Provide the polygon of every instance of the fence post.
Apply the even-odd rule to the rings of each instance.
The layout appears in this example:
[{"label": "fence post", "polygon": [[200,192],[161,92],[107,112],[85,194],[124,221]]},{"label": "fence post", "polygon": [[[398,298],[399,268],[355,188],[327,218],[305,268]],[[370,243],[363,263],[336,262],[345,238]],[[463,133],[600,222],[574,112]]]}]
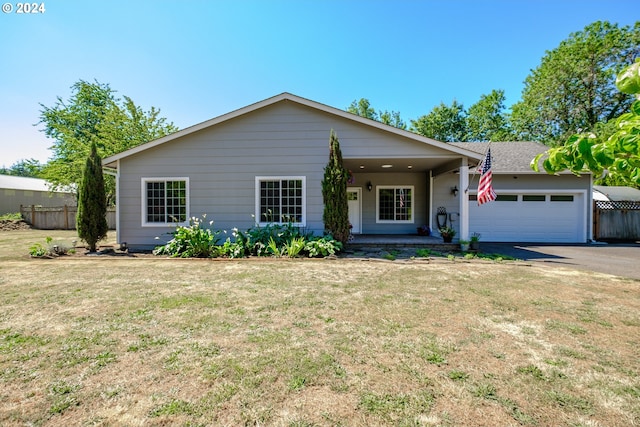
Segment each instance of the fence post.
[{"label": "fence post", "polygon": [[68,230],[69,228],[68,211],[68,207],[65,203],[64,208],[64,224],[65,230]]},{"label": "fence post", "polygon": [[594,234],[593,239],[597,241],[600,237],[600,210],[598,206],[596,201],[594,201],[593,204],[593,218],[594,223],[593,226],[594,230]]}]

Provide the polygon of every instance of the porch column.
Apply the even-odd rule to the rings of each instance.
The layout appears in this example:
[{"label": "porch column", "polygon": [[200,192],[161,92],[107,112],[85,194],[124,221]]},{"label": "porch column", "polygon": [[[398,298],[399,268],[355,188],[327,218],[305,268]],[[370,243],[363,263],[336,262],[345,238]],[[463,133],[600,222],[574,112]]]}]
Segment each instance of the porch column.
[{"label": "porch column", "polygon": [[458,188],[460,189],[459,194],[460,195],[459,200],[460,205],[459,208],[460,215],[459,234],[459,239],[465,240],[469,240],[470,235],[469,230],[469,175],[468,160],[466,157],[462,159],[459,174],[459,183]]},{"label": "porch column", "polygon": [[428,177],[429,198],[428,205],[428,224],[429,230],[434,231],[433,224],[433,200],[434,186],[434,182],[433,171],[430,169]]}]

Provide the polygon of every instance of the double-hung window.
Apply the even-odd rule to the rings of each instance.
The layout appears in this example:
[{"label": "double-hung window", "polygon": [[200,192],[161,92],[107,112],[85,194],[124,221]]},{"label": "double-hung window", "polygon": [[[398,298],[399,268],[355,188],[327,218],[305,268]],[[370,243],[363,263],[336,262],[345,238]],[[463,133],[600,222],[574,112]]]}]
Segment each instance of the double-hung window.
[{"label": "double-hung window", "polygon": [[256,177],[256,218],[259,224],[274,223],[291,223],[302,226],[306,225],[306,204],[305,177],[293,176],[295,177],[266,177]]},{"label": "double-hung window", "polygon": [[414,190],[413,186],[377,186],[377,223],[414,223],[414,215],[413,196]]},{"label": "double-hung window", "polygon": [[188,178],[142,178],[142,201],[143,205],[142,220],[143,225],[149,226],[186,223],[189,217],[188,197],[189,195],[189,182]]}]

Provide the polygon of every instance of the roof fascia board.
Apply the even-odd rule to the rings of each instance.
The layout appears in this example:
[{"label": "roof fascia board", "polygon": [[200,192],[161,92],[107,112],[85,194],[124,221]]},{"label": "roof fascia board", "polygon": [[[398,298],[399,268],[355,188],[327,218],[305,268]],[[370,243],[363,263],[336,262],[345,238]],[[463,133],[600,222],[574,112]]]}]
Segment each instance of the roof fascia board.
[{"label": "roof fascia board", "polygon": [[311,108],[317,109],[333,115],[339,116],[348,120],[354,121],[383,131],[391,133],[427,144],[457,154],[472,158],[473,159],[482,160],[483,155],[474,151],[465,149],[448,143],[435,140],[415,133],[391,126],[375,120],[370,119],[342,110],[288,93],[286,93],[288,99]]},{"label": "roof fascia board", "polygon": [[286,93],[281,94],[230,112],[222,115],[186,128],[160,138],[143,144],[112,156],[103,159],[103,165],[110,165],[114,163],[118,160],[122,159],[173,140],[223,122],[229,120],[256,110],[268,105],[278,102],[285,98]]}]

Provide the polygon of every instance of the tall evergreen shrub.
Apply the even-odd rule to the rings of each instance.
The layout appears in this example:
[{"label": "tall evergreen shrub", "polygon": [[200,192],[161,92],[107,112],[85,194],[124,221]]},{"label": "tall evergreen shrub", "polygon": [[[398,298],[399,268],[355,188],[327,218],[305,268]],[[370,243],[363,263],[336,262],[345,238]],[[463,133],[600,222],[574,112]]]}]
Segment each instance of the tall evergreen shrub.
[{"label": "tall evergreen shrub", "polygon": [[77,226],[78,236],[87,243],[91,252],[95,252],[97,242],[104,239],[107,236],[108,226],[106,219],[106,209],[107,205],[101,159],[97,152],[97,148],[94,142],[91,147],[91,151],[86,163],[83,173],[83,177],[78,190],[78,208],[76,220]]},{"label": "tall evergreen shrub", "polygon": [[324,206],[323,218],[325,230],[332,235],[334,239],[344,244],[347,242],[349,235],[349,227],[347,193],[348,171],[344,168],[342,158],[338,137],[332,129],[330,134],[329,155],[329,160],[324,172],[324,177],[322,181],[322,190]]}]

